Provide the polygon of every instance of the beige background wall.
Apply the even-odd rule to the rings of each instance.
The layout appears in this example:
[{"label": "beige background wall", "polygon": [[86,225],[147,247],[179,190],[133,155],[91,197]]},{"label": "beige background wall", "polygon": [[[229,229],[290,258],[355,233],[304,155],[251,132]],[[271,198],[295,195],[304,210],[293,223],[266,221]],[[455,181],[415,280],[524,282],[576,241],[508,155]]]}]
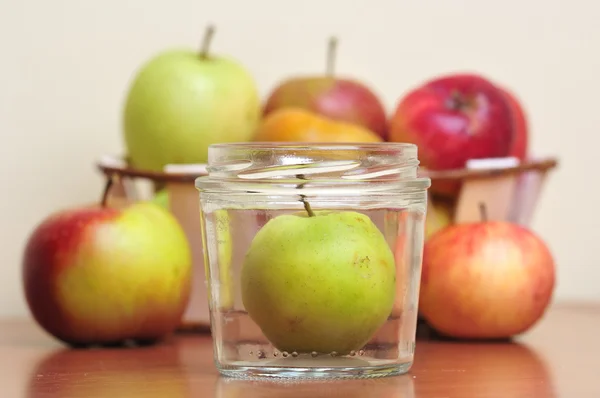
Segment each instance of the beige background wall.
[{"label": "beige background wall", "polygon": [[549,182],[532,227],[546,239],[555,254],[559,268],[558,300],[600,300],[600,265],[597,259],[600,193],[593,170],[598,167],[600,68],[600,4],[591,0],[502,0],[428,0],[410,1],[388,0],[314,0],[294,1],[268,0],[172,0],[114,0],[92,1],[68,0],[0,0],[0,183],[2,187],[0,233],[0,315],[19,315],[27,313],[21,292],[19,268],[21,253],[26,236],[40,219],[57,208],[95,200],[102,187],[92,162],[103,153],[119,153],[122,147],[119,124],[122,99],[132,72],[148,57],[167,46],[197,47],[206,22],[214,22],[218,29],[213,49],[237,56],[254,74],[263,94],[280,78],[295,72],[318,72],[323,69],[325,40],[332,33],[340,36],[338,71],[362,78],[377,88],[390,111],[404,90],[438,73],[465,70],[480,71],[516,90],[526,103],[533,128],[533,151],[541,155],[558,154],[562,163]]}]

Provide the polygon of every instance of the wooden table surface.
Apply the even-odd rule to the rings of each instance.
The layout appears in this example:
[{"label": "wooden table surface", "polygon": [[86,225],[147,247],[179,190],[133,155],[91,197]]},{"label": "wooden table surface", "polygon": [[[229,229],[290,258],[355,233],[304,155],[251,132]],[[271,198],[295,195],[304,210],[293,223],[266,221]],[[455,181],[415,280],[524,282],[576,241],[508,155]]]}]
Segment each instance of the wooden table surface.
[{"label": "wooden table surface", "polygon": [[371,380],[291,383],[242,381],[219,377],[212,362],[212,348],[209,336],[193,335],[180,335],[162,344],[147,348],[77,350],[67,349],[41,331],[33,322],[24,320],[0,320],[0,341],[1,397],[14,398],[24,397],[115,398],[159,397],[164,398],[195,397],[265,397],[289,398],[298,397],[372,397],[379,398],[412,397],[447,398],[496,397],[509,398],[562,397],[569,398],[600,397],[600,306],[562,306],[553,308],[537,326],[514,343],[476,344],[423,341],[417,341],[415,363],[410,373],[402,376]]}]

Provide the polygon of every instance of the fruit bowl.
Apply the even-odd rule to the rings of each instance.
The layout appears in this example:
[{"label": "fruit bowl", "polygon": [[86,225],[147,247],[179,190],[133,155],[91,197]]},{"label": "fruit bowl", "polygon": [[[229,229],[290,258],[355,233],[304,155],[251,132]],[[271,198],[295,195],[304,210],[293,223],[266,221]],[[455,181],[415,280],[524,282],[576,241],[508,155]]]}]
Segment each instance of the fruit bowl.
[{"label": "fruit bowl", "polygon": [[[508,220],[524,225],[529,224],[548,172],[556,167],[559,162],[554,158],[542,158],[520,163],[513,158],[471,160],[464,169],[450,170],[441,172],[422,169],[419,173],[432,179],[432,183],[459,182],[461,187],[457,195],[452,198],[430,197],[430,208],[437,200],[451,203],[451,224],[479,220],[479,203],[486,202],[488,216],[489,220]],[[206,164],[167,165],[162,172],[132,168],[124,157],[109,155],[100,158],[96,164],[99,171],[108,177],[117,177],[109,194],[112,202],[132,202],[150,199],[160,189],[164,189],[168,197],[168,207],[179,221],[186,234],[192,250],[194,268],[193,285],[191,298],[179,330],[209,332],[210,323],[204,275],[204,262],[200,224],[198,220],[199,206],[194,180],[198,177],[206,174]],[[428,211],[428,218],[432,219],[437,216],[434,211]]]}]

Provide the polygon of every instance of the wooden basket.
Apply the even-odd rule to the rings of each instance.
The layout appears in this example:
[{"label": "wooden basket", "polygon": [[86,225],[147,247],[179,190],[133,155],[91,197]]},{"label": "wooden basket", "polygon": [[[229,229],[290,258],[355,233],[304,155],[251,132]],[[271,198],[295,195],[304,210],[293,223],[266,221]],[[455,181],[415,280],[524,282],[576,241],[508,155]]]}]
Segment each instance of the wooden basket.
[{"label": "wooden basket", "polygon": [[[198,194],[194,184],[196,178],[206,174],[206,166],[202,164],[176,165],[167,165],[162,172],[134,169],[120,156],[104,156],[97,163],[98,170],[108,177],[116,179],[109,193],[109,200],[127,202],[149,199],[149,195],[155,191],[157,186],[164,187],[168,193],[170,209],[182,226],[188,238],[192,252],[194,266],[191,299],[183,318],[180,330],[188,330],[209,332],[210,326],[206,286],[204,282],[204,264],[199,216],[200,212]],[[453,223],[473,221],[479,219],[479,203],[486,203],[488,220],[506,220],[525,225],[529,224],[546,178],[547,172],[557,166],[557,160],[552,158],[547,159],[533,160],[521,164],[511,158],[470,161],[465,169],[440,172],[421,170],[420,174],[431,178],[433,183],[448,181],[460,184],[461,188],[454,202]],[[138,182],[144,182],[150,187],[145,198]]]},{"label": "wooden basket", "polygon": [[[532,159],[525,162],[519,162],[516,158],[470,159],[465,169],[442,171],[430,171],[422,169],[420,174],[431,178],[432,185],[451,182],[459,184],[460,188],[455,198],[451,199],[454,203],[453,222],[458,223],[476,221],[480,219],[479,203],[486,203],[488,220],[499,220],[508,221],[529,226],[549,171],[558,165],[557,159],[551,158]],[[435,196],[434,190],[430,190],[430,196]]]}]

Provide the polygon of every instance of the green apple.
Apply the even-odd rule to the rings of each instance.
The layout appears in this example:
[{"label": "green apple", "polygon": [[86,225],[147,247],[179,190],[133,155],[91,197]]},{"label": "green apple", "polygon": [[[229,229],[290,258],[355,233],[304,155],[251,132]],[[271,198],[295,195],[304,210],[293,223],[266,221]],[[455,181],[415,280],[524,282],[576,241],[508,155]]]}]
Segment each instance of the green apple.
[{"label": "green apple", "polygon": [[165,209],[169,210],[169,195],[167,189],[163,189],[155,193],[151,200],[154,203],[160,206]]},{"label": "green apple", "polygon": [[383,235],[368,216],[352,211],[318,211],[309,216],[301,214],[282,215],[269,220],[253,239],[244,261],[241,274],[241,290],[243,303],[248,313],[275,347],[283,351],[330,353],[344,354],[361,348],[386,321],[392,309],[395,297],[396,275],[394,256]]},{"label": "green apple", "polygon": [[124,138],[131,164],[136,167],[159,171],[167,164],[206,163],[208,154],[208,146],[215,143],[250,141],[261,116],[261,106],[258,90],[251,73],[233,58],[208,54],[208,44],[213,31],[209,28],[203,49],[199,52],[175,49],[164,51],[148,61],[138,72],[130,87],[124,107],[123,122]]},{"label": "green apple", "polygon": [[71,345],[113,344],[128,340],[156,341],[175,331],[186,308],[190,296],[192,267],[191,252],[184,232],[172,214],[159,206],[150,202],[138,202],[123,208],[89,207],[64,210],[48,217],[38,225],[28,239],[23,258],[22,270],[25,295],[30,311],[40,326],[53,336]]},{"label": "green apple", "polygon": [[453,208],[452,204],[440,200],[440,201],[430,198],[428,201],[428,207],[425,222],[425,239],[427,240],[438,231],[452,224],[453,216]]}]

